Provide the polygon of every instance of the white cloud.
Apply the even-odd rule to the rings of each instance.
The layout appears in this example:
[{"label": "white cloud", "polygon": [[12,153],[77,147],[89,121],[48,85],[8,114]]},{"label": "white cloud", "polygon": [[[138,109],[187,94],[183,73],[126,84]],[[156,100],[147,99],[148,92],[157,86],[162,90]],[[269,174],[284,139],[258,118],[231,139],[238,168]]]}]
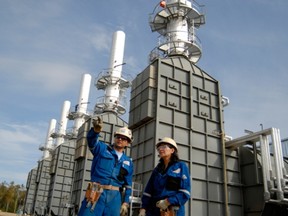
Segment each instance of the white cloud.
[{"label": "white cloud", "polygon": [[1,143],[0,146],[0,165],[1,181],[7,181],[9,182],[13,180],[18,182],[25,183],[29,169],[28,167],[34,167],[37,165],[37,161],[41,158],[42,154],[38,149],[39,145],[45,142],[45,128],[43,123],[35,123],[29,122],[29,125],[25,124],[13,123],[8,123],[2,122],[0,130]]},{"label": "white cloud", "polygon": [[[2,103],[0,117],[5,119],[0,121],[0,172],[3,177],[12,178],[18,175],[26,178],[28,171],[35,166],[37,161],[43,154],[38,150],[39,145],[43,143],[46,136],[46,124],[38,124],[34,122],[40,119],[47,119],[47,115],[55,114],[64,101],[70,97],[77,98],[81,75],[87,71],[97,73],[102,69],[108,67],[113,32],[122,29],[126,33],[125,58],[126,65],[122,68],[124,73],[129,73],[134,76],[143,70],[149,64],[147,60],[150,51],[156,46],[158,34],[151,32],[148,22],[148,13],[152,12],[156,2],[149,4],[144,0],[140,0],[132,5],[128,2],[110,0],[98,2],[88,1],[19,1],[1,0],[0,17],[1,31],[0,68],[1,78],[0,83]],[[203,44],[203,57],[200,63],[206,67],[200,67],[220,82],[223,94],[230,98],[230,104],[224,111],[225,126],[229,135],[237,136],[243,134],[243,129],[260,130],[260,122],[266,127],[277,127],[283,129],[283,137],[288,136],[287,125],[287,84],[287,30],[283,27],[287,21],[286,7],[278,5],[287,5],[287,1],[279,0],[271,1],[267,0],[235,1],[226,0],[222,3],[204,0],[207,15],[206,24],[199,29],[199,37]],[[90,102],[103,95],[103,91],[97,93],[92,86]],[[25,123],[20,123],[14,119],[26,119]],[[264,10],[253,10],[257,6]],[[264,9],[265,4],[271,4]]]},{"label": "white cloud", "polygon": [[21,124],[14,124],[2,123],[1,126],[0,130],[1,142],[6,144],[1,145],[1,149],[8,150],[12,150],[16,152],[20,152],[25,154],[29,154],[30,152],[27,147],[29,144],[29,146],[38,147],[39,143],[40,140],[45,132],[43,134],[43,124],[33,124],[32,122],[27,125],[25,123]]},{"label": "white cloud", "polygon": [[78,85],[81,78],[81,74],[85,72],[83,69],[76,66],[70,65],[61,64],[49,62],[42,62],[38,61],[36,62],[32,61],[28,61],[16,59],[0,58],[0,70],[2,75],[10,78],[9,82],[14,83],[18,83],[17,86],[18,90],[27,88],[28,89],[33,88],[34,92],[37,89],[41,89],[41,91],[51,92],[49,93],[57,92],[66,91],[73,86]]},{"label": "white cloud", "polygon": [[91,41],[95,49],[100,52],[103,51],[110,51],[111,47],[111,43],[112,39],[111,38],[113,37],[107,37],[107,35],[112,35],[112,32],[108,30],[104,26],[96,25],[95,25],[92,32],[90,36],[91,37]]}]

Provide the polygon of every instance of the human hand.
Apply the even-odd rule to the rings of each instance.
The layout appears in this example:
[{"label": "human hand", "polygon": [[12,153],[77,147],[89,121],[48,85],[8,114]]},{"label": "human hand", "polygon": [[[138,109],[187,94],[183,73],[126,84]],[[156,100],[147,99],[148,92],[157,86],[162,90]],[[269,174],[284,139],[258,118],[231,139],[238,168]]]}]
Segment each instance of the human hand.
[{"label": "human hand", "polygon": [[140,209],[138,216],[146,216],[146,210],[144,209]]},{"label": "human hand", "polygon": [[96,133],[100,133],[102,131],[103,123],[102,119],[98,116],[97,119],[93,119],[92,122],[94,130]]},{"label": "human hand", "polygon": [[166,210],[170,204],[167,199],[163,199],[165,200],[160,200],[156,203],[156,207],[157,207],[163,210]]},{"label": "human hand", "polygon": [[121,207],[120,214],[120,216],[128,216],[128,204],[127,203],[123,203]]}]

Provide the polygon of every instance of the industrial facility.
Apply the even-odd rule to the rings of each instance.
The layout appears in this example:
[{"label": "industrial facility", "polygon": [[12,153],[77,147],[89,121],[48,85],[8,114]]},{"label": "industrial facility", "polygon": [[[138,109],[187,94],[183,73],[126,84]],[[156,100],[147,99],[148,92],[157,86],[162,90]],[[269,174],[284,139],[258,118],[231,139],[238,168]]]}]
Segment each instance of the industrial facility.
[{"label": "industrial facility", "polygon": [[[86,136],[91,126],[92,119],[100,117],[104,123],[101,140],[107,143],[113,142],[113,133],[120,127],[126,126],[133,131],[134,141],[125,152],[133,159],[134,167],[132,195],[130,199],[130,216],[137,215],[141,202],[142,191],[159,159],[155,144],[163,137],[171,137],[177,142],[180,159],[186,162],[190,170],[192,186],[191,199],[185,205],[186,215],[193,216],[279,216],[288,215],[288,199],[287,148],[283,151],[279,128],[270,128],[248,133],[244,137],[232,138],[225,133],[224,120],[225,107],[229,105],[229,99],[222,95],[220,82],[196,65],[202,54],[201,44],[196,33],[205,22],[205,17],[201,6],[193,0],[166,0],[159,3],[150,15],[149,24],[152,32],[160,34],[158,44],[150,53],[148,66],[132,80],[127,79],[122,72],[124,63],[125,33],[121,31],[115,31],[111,50],[110,63],[107,70],[100,72],[98,77],[95,77],[94,84],[98,90],[103,90],[103,96],[99,97],[92,112],[88,111],[89,93],[92,77],[88,74],[83,74],[78,102],[72,107],[70,101],[64,101],[59,121],[51,119],[48,128],[45,143],[38,148],[44,152],[36,167],[29,172],[26,186],[27,190],[24,209],[27,214],[61,216],[76,215],[84,196],[90,177],[92,155],[87,146]],[[130,114],[128,123],[120,117],[126,113]],[[67,121],[73,121],[73,128],[67,128]],[[130,93],[130,103],[126,98]]]}]

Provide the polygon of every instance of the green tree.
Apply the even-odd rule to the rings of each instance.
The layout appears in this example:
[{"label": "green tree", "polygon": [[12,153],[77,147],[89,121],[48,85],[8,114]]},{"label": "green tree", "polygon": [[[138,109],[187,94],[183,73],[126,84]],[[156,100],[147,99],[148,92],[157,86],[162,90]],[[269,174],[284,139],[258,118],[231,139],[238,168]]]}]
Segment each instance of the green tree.
[{"label": "green tree", "polygon": [[3,211],[9,212],[13,212],[15,213],[20,206],[23,206],[26,193],[24,190],[24,185],[16,185],[13,181],[9,184],[5,181],[0,184],[0,210]]}]

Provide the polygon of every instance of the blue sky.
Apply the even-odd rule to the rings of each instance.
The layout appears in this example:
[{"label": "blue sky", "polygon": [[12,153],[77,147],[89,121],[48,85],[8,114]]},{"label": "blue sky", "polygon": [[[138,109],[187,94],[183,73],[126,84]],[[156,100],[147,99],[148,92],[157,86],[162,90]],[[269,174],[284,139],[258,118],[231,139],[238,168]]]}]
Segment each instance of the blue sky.
[{"label": "blue sky", "polygon": [[[87,73],[92,75],[90,98],[90,110],[94,107],[97,97],[103,96],[103,92],[98,92],[94,85],[94,80],[99,73],[108,66],[110,58],[112,35],[117,29],[126,33],[126,41],[123,73],[135,78],[148,64],[148,54],[156,46],[158,34],[151,32],[148,22],[148,16],[153,10],[158,1],[154,0],[107,0],[103,1],[89,0],[53,0],[49,1],[39,0],[0,0],[0,94],[1,98],[0,117],[0,182],[4,181],[25,184],[28,172],[35,167],[42,154],[37,148],[44,143],[50,119],[54,118],[59,121],[63,102],[68,99],[74,106],[78,100],[82,74]],[[198,36],[202,42],[203,54],[197,65],[220,82],[223,95],[230,99],[230,104],[224,111],[226,134],[235,138],[244,135],[244,129],[255,131],[261,130],[260,123],[266,128],[275,127],[280,129],[282,139],[288,137],[288,99],[288,71],[288,29],[287,0],[199,0],[198,2],[205,5],[206,23],[198,30]]]}]

